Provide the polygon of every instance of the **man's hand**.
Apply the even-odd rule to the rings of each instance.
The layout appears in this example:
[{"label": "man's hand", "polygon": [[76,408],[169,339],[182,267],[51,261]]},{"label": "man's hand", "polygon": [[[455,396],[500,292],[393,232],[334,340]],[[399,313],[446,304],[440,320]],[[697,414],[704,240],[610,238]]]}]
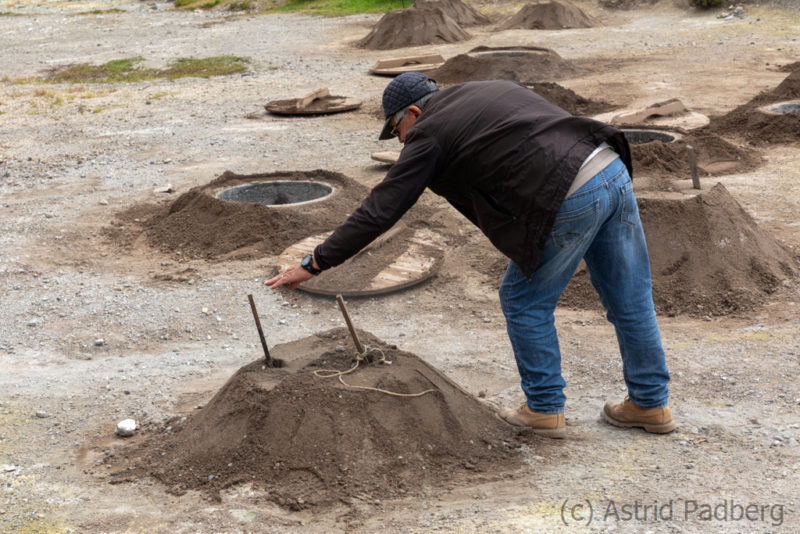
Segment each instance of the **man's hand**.
[{"label": "man's hand", "polygon": [[263,283],[271,289],[276,289],[284,284],[288,284],[289,289],[292,290],[296,289],[299,284],[312,278],[314,276],[298,264],[296,264]]}]

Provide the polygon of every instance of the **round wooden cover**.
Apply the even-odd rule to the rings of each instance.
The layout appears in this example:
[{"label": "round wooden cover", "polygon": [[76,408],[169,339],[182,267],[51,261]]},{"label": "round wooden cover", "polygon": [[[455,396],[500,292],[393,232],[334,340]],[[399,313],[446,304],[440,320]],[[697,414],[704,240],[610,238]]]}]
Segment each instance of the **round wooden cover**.
[{"label": "round wooden cover", "polygon": [[302,99],[291,99],[274,101],[267,103],[265,107],[267,111],[275,114],[286,115],[314,115],[335,113],[357,109],[361,106],[362,102],[357,99],[339,96],[328,96],[316,99],[303,108],[299,105]]},{"label": "round wooden cover", "polygon": [[[438,244],[439,236],[428,229],[412,229],[399,225],[387,232],[349,260],[341,265],[323,272],[319,275],[299,285],[298,289],[311,293],[329,296],[340,295],[354,297],[379,295],[407,288],[427,280],[437,272],[443,259],[443,248]],[[300,262],[302,258],[328,237],[328,233],[309,237],[287,248],[279,257],[277,267],[280,272]]]}]

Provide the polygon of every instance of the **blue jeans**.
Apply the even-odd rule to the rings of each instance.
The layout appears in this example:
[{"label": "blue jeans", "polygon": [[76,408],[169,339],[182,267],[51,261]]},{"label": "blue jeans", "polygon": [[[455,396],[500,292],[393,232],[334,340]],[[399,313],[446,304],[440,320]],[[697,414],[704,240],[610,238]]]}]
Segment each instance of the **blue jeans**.
[{"label": "blue jeans", "polygon": [[650,268],[646,244],[630,177],[619,157],[563,202],[537,268],[529,280],[514,262],[510,262],[499,290],[501,305],[506,318],[507,328],[529,408],[540,413],[563,413],[566,398],[563,392],[565,384],[561,372],[561,357],[554,319],[554,310],[563,291],[583,258],[587,265],[591,280],[615,329],[623,364],[623,373],[630,399],[640,408],[659,408],[667,405],[669,376],[654,309]]}]

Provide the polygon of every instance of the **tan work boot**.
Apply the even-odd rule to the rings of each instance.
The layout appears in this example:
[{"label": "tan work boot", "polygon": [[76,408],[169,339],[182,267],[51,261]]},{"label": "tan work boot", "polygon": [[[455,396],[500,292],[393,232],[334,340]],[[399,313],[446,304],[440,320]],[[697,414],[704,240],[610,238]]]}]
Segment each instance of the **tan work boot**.
[{"label": "tan work boot", "polygon": [[508,423],[517,426],[530,428],[533,432],[547,437],[560,439],[566,436],[564,413],[559,413],[545,414],[532,411],[524,402],[520,407],[515,409],[509,408],[501,410],[498,414],[499,417]]},{"label": "tan work boot", "polygon": [[603,418],[610,424],[620,427],[642,427],[646,432],[659,433],[668,433],[672,431],[676,428],[669,406],[661,408],[645,409],[638,407],[627,397],[620,403],[614,403],[610,401],[605,404],[602,414]]}]

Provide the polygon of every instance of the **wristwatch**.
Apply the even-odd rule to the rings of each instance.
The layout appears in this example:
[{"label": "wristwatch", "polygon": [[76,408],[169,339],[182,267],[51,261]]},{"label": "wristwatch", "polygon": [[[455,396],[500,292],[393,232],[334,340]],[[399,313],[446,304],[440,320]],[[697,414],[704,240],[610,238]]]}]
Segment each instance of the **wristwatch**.
[{"label": "wristwatch", "polygon": [[313,260],[313,255],[309,253],[301,259],[301,267],[303,268],[311,274],[316,275],[320,274],[323,271],[314,267]]}]

